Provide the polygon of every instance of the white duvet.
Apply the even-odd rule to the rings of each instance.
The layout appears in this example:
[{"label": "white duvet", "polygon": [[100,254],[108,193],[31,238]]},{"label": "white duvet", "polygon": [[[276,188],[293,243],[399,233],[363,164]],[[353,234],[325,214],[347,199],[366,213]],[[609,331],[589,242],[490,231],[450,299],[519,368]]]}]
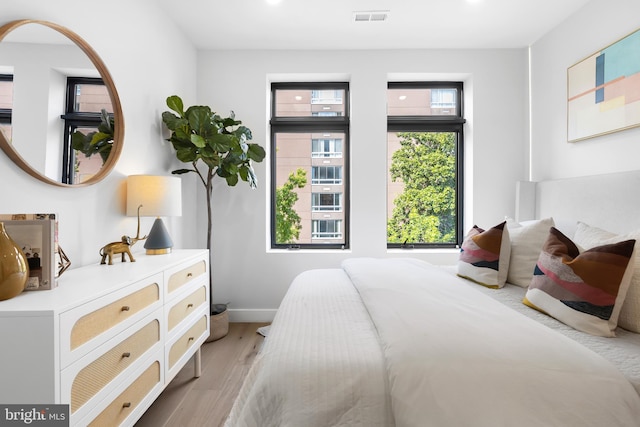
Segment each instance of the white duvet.
[{"label": "white duvet", "polygon": [[249,374],[228,421],[227,426],[394,426],[477,427],[522,426],[640,426],[640,398],[628,381],[607,361],[571,340],[506,307],[438,268],[416,260],[370,259],[361,258],[344,261],[342,270],[320,270],[304,273],[295,280],[275,319],[264,349]]}]

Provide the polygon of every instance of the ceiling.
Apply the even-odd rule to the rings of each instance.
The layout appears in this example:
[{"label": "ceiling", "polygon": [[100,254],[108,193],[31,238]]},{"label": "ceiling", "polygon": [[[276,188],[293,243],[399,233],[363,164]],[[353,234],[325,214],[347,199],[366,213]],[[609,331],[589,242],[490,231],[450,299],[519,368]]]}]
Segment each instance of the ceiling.
[{"label": "ceiling", "polygon": [[[274,6],[266,0],[156,0],[198,49],[390,49],[413,48],[517,48],[529,46],[591,0],[315,0],[282,0]],[[354,22],[353,15],[355,11],[389,11],[388,19],[381,22]]]}]

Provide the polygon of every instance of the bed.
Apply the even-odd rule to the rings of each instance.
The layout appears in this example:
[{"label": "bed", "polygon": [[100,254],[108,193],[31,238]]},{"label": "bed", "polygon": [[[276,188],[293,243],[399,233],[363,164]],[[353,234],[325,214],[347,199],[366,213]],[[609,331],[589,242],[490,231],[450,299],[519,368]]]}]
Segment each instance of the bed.
[{"label": "bed", "polygon": [[[507,282],[495,289],[476,283],[461,266],[436,266],[411,257],[378,259],[361,257],[345,260],[339,268],[311,270],[301,273],[293,281],[277,313],[265,343],[248,374],[226,423],[227,427],[242,426],[543,426],[640,426],[640,334],[614,325],[608,337],[607,319],[597,319],[596,333],[580,331],[584,324],[569,325],[522,303],[528,296],[537,303],[534,289]],[[631,217],[624,227],[614,221],[588,217],[592,224],[616,225],[614,233],[586,224],[567,220],[584,212],[580,199],[561,212],[553,227],[559,235],[587,244],[586,235],[606,241],[601,247],[617,247],[626,230],[639,229]],[[502,228],[513,230],[507,241],[517,243],[516,236],[546,220],[547,197],[556,197],[558,185],[545,183],[540,185],[523,184],[519,192],[536,198],[535,204],[521,204],[520,215],[546,219],[509,223]],[[619,279],[628,285],[627,296],[636,284],[635,252],[629,255]],[[637,200],[597,208],[608,215],[620,208],[639,208]],[[608,175],[599,179],[618,183],[636,179],[640,173]],[[583,180],[558,182],[560,187],[582,188]],[[522,256],[522,247],[514,243],[512,256]],[[609,260],[613,257],[617,266],[619,252],[605,254]],[[602,185],[609,198],[612,186]],[[583,199],[588,202],[597,195],[590,194]],[[621,310],[612,307],[616,319]]]}]

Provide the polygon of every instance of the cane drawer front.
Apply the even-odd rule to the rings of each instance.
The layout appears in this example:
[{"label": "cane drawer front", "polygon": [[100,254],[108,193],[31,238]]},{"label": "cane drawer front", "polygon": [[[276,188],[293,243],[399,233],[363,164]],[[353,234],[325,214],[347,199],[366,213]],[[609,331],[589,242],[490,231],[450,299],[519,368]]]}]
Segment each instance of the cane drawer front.
[{"label": "cane drawer front", "polygon": [[193,313],[194,313],[206,303],[207,299],[207,287],[206,283],[203,283],[188,295],[179,301],[169,309],[167,323],[169,333],[186,318]]},{"label": "cane drawer front", "polygon": [[131,415],[145,398],[161,381],[161,366],[160,362],[156,360],[119,395],[96,417],[86,425],[91,426],[119,426]]},{"label": "cane drawer front", "polygon": [[61,335],[61,360],[63,368],[93,349],[97,345],[113,337],[162,305],[161,296],[162,274],[157,274],[119,290],[61,315],[61,330],[66,332]]},{"label": "cane drawer front", "polygon": [[134,333],[116,344],[110,349],[83,367],[75,376],[71,385],[70,408],[72,414],[83,406],[87,402],[97,394],[127,368],[133,364],[148,350],[160,341],[160,323],[157,319],[153,319]]},{"label": "cane drawer front", "polygon": [[204,279],[207,272],[207,263],[205,259],[200,259],[195,261],[186,267],[179,268],[177,271],[169,271],[166,289],[167,295],[170,296],[174,293],[198,278]]},{"label": "cane drawer front", "polygon": [[208,316],[202,315],[191,325],[187,331],[183,334],[172,344],[170,346],[168,353],[168,369],[171,370],[176,363],[185,355],[202,343],[202,339],[207,330],[207,326]]}]

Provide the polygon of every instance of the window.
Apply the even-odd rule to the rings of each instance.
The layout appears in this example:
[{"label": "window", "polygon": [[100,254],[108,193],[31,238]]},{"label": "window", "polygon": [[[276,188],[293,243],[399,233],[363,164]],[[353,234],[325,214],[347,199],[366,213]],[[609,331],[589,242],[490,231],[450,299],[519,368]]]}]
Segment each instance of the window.
[{"label": "window", "polygon": [[110,145],[105,145],[102,153],[86,156],[83,152],[73,149],[72,140],[74,133],[80,132],[85,135],[98,131],[102,119],[100,114],[103,109],[108,113],[110,118],[113,119],[113,114],[111,100],[107,89],[101,78],[88,78],[68,77],[67,82],[67,89],[66,112],[62,117],[65,123],[65,133],[64,138],[65,144],[63,156],[63,167],[62,182],[69,184],[79,183],[97,173],[102,167],[104,158],[108,157]]},{"label": "window", "polygon": [[272,83],[271,143],[272,160],[271,169],[271,248],[331,248],[342,249],[348,247],[348,140],[349,128],[348,101],[349,97],[348,84],[340,82],[319,82],[313,83]]},{"label": "window", "polygon": [[342,139],[312,139],[312,157],[334,157],[338,158],[342,156]]},{"label": "window", "polygon": [[313,234],[313,238],[318,239],[341,239],[342,237],[341,227],[342,221],[340,220],[312,220]]},{"label": "window", "polygon": [[387,139],[389,171],[388,175],[387,248],[440,247],[455,247],[462,242],[463,158],[463,127],[462,82],[398,82],[388,84],[387,115],[388,135]]},{"label": "window", "polygon": [[0,130],[4,135],[7,141],[11,143],[12,137],[11,126],[12,118],[13,96],[13,76],[6,74],[0,74]]},{"label": "window", "polygon": [[342,198],[340,193],[312,193],[312,211],[316,212],[323,211],[338,211],[342,210]]},{"label": "window", "polygon": [[331,184],[342,185],[342,166],[312,166],[312,185],[322,185]]}]

